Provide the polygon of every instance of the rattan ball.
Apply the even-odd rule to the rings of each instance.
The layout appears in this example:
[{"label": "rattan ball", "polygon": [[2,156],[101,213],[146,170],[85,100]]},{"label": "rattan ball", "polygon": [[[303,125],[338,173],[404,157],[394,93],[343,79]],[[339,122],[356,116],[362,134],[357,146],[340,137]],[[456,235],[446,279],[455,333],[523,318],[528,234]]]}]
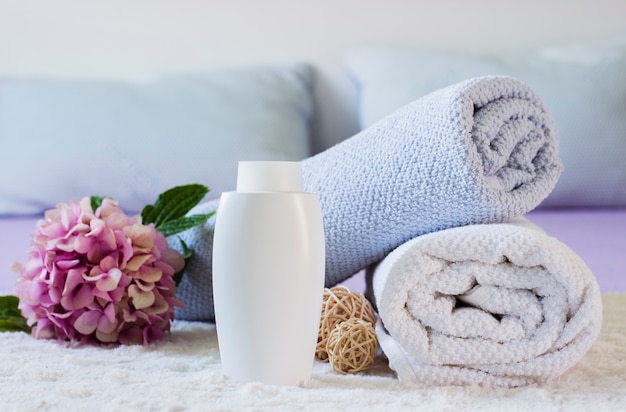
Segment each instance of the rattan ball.
[{"label": "rattan ball", "polygon": [[360,319],[350,319],[337,325],[329,334],[327,344],[327,350],[330,363],[334,371],[342,373],[354,373],[367,369],[373,364],[378,348],[378,342],[374,327],[367,321]]},{"label": "rattan ball", "polygon": [[316,352],[316,358],[322,361],[327,361],[329,356],[326,348],[329,335],[335,328],[339,324],[350,319],[360,319],[369,322],[373,328],[376,323],[376,314],[371,304],[362,294],[350,291],[346,286],[336,286],[324,289],[323,300]]}]

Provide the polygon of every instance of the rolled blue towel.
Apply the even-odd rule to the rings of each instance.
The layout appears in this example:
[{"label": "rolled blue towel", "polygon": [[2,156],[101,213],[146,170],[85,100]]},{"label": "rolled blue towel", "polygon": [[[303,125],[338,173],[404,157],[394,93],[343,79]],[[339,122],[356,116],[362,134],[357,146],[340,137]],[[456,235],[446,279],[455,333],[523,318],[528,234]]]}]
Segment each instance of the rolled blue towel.
[{"label": "rolled blue towel", "polygon": [[[488,76],[468,80],[436,91],[405,106],[356,135],[325,151],[303,161],[304,190],[319,194],[323,214],[326,240],[326,286],[333,286],[373,263],[378,262],[399,245],[422,234],[470,224],[501,222],[532,210],[553,190],[562,170],[555,127],[549,112],[535,93],[519,80],[502,76]],[[211,255],[214,218],[205,225],[183,233],[181,237],[195,251],[177,293],[187,306],[176,313],[179,319],[213,321],[211,274]],[[217,200],[200,205],[190,213],[204,213],[217,208]]]}]

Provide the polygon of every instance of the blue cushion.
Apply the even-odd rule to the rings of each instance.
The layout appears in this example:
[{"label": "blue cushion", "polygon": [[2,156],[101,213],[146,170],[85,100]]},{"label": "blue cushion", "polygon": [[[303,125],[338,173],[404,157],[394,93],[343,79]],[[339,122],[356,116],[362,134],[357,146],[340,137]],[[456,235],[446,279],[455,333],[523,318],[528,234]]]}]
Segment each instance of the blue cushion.
[{"label": "blue cushion", "polygon": [[201,182],[211,188],[208,198],[217,198],[221,192],[235,188],[238,160],[300,160],[310,155],[310,123],[313,113],[311,91],[312,67],[297,64],[274,67],[257,67],[217,70],[199,74],[169,76],[141,83],[115,81],[0,78],[0,133],[2,144],[0,155],[0,214],[36,214],[57,204],[91,195],[106,195],[117,199],[124,210],[137,212],[146,204],[154,202],[159,193],[176,185]]}]

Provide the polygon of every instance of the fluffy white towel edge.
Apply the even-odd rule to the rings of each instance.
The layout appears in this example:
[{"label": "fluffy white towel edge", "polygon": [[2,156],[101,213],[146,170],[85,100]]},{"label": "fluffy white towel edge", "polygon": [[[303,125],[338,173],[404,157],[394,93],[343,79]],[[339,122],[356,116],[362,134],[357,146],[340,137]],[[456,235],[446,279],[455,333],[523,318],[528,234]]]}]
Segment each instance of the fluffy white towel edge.
[{"label": "fluffy white towel edge", "polygon": [[[373,272],[372,286],[382,323],[377,329],[381,347],[402,383],[413,383],[417,382],[439,385],[455,385],[478,384],[512,387],[544,382],[556,378],[580,360],[597,339],[602,322],[602,304],[600,291],[594,276],[581,258],[560,241],[543,233],[540,228],[524,218],[517,218],[505,224],[473,225],[431,233],[411,240],[400,246],[386,257]],[[467,365],[453,361],[448,364],[443,360],[433,360],[429,353],[432,342],[421,340],[415,333],[419,320],[414,320],[406,308],[408,290],[421,287],[419,278],[425,275],[418,270],[411,274],[406,272],[406,259],[423,257],[426,252],[446,256],[453,262],[463,260],[460,245],[471,240],[474,244],[483,242],[483,254],[492,247],[492,255],[485,258],[498,260],[497,256],[508,251],[515,265],[525,261],[531,265],[547,265],[546,270],[550,276],[556,275],[558,284],[566,291],[567,299],[563,304],[568,306],[568,321],[551,348],[544,353],[523,361],[507,363],[494,362],[490,365]],[[493,236],[497,232],[504,232],[509,239],[508,246],[498,245]],[[517,250],[510,250],[514,244]],[[521,241],[517,245],[516,236]]]}]

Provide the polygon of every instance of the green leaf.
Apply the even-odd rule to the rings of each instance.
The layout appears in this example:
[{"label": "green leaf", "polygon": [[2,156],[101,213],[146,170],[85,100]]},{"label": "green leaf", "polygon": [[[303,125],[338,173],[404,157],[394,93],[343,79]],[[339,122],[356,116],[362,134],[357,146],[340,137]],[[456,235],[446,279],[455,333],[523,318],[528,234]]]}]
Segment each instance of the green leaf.
[{"label": "green leaf", "polygon": [[182,280],[182,279],[184,272],[184,270],[181,270],[172,276],[173,279],[175,283],[175,285],[177,288]]},{"label": "green leaf", "polygon": [[154,211],[154,206],[152,205],[146,205],[142,210],[141,214],[142,220],[142,224],[146,225],[150,223],[154,223],[154,216],[156,216],[156,214]]},{"label": "green leaf", "polygon": [[212,212],[207,214],[200,214],[180,217],[172,220],[167,221],[156,227],[156,229],[160,232],[166,237],[168,237],[199,225],[205,223],[216,212]]},{"label": "green leaf", "polygon": [[19,299],[15,296],[0,296],[0,332],[15,331],[19,331],[30,332],[31,328],[27,323],[26,319],[21,314],[21,312],[18,307]]},{"label": "green leaf", "polygon": [[26,323],[25,319],[17,319],[13,320],[9,319],[0,319],[0,332],[17,332],[21,331],[23,332],[30,333],[31,329]]},{"label": "green leaf", "polygon": [[141,211],[142,223],[145,224],[154,223],[155,227],[160,231],[160,225],[182,217],[190,210],[202,200],[209,190],[206,186],[198,184],[191,184],[189,185],[178,186],[168,190],[159,195],[154,205],[148,205]]},{"label": "green leaf", "polygon": [[188,246],[183,240],[179,238],[179,241],[181,245],[182,251],[182,255],[185,261],[187,261],[193,254],[193,250],[190,248]]},{"label": "green leaf", "polygon": [[21,316],[21,313],[18,307],[19,303],[19,299],[15,296],[9,295],[7,296],[0,296],[0,316],[4,317],[9,316]]}]

